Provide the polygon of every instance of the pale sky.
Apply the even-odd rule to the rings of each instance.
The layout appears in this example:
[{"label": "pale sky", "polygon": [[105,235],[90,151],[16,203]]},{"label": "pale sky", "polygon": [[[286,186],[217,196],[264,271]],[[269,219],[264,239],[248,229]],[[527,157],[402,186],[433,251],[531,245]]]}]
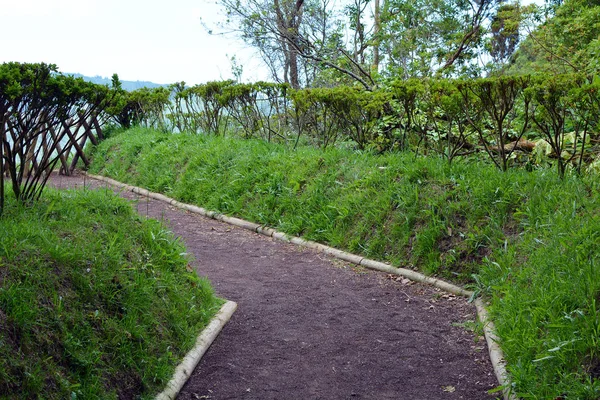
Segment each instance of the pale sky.
[{"label": "pale sky", "polygon": [[[268,73],[252,50],[244,49],[244,44],[233,37],[228,38],[208,34],[200,21],[214,28],[217,22],[224,19],[224,13],[216,4],[214,0],[0,0],[0,63],[12,61],[23,62],[43,62],[56,64],[61,72],[107,77],[117,72],[121,80],[151,81],[157,83],[171,83],[185,81],[188,86],[214,80],[232,79],[230,56],[235,55],[243,70],[242,81],[269,80]],[[526,4],[537,0],[524,0]]]},{"label": "pale sky", "polygon": [[224,15],[212,0],[0,0],[0,63],[12,61],[23,62],[42,62],[56,64],[61,72],[108,77],[117,72],[121,80],[151,81],[157,83],[170,83],[184,81],[190,85],[209,81],[232,78],[230,57],[234,54],[244,69],[242,79],[251,81],[266,79],[258,59],[251,51],[243,49],[243,43],[236,40],[208,34],[199,19],[212,26]]}]

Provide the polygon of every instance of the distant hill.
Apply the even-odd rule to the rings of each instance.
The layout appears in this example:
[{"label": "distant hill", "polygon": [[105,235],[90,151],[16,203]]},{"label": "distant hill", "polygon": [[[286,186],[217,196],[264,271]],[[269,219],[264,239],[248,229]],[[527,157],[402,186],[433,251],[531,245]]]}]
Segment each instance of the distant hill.
[{"label": "distant hill", "polygon": [[[123,90],[131,91],[142,88],[150,88],[165,87],[169,85],[163,84],[157,84],[152,82],[146,81],[129,81],[121,80]],[[91,77],[76,73],[63,73],[66,75],[71,75],[76,78],[82,78],[86,81],[98,84],[110,86],[111,82],[111,78],[98,76]]]}]

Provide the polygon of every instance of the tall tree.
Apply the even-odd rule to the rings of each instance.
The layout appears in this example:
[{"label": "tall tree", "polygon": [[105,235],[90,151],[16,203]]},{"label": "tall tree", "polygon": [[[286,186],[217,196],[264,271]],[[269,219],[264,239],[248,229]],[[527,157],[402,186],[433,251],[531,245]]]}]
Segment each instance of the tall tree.
[{"label": "tall tree", "polygon": [[377,73],[379,72],[380,56],[380,44],[381,22],[381,0],[374,0],[374,13],[373,17],[374,21],[373,47],[373,61],[372,68],[373,72]]},{"label": "tall tree", "polygon": [[503,4],[498,8],[496,15],[492,18],[491,29],[491,37],[489,43],[489,52],[496,64],[504,64],[514,52],[520,40],[520,28],[522,17],[522,9],[517,1],[513,3]]},{"label": "tall tree", "polygon": [[284,76],[287,83],[290,83],[293,88],[299,88],[300,84],[298,68],[298,42],[299,30],[302,20],[304,0],[274,0],[274,10],[276,18],[276,25],[282,46],[285,59],[284,68]]},{"label": "tall tree", "polygon": [[[218,0],[227,12],[228,19],[225,24],[228,28],[235,27],[234,31],[238,33],[246,43],[258,50],[275,81],[288,83],[293,87],[310,86],[317,81],[324,84],[322,71],[332,70],[357,82],[369,89],[375,85],[366,62],[370,62],[367,49],[370,45],[370,34],[366,28],[367,8],[368,0],[354,0],[345,10],[349,21],[348,25],[342,22],[340,13],[331,0]],[[351,39],[348,48],[345,42],[349,35]]]},{"label": "tall tree", "polygon": [[381,72],[385,75],[404,78],[430,76],[436,74],[449,76],[471,74],[482,64],[478,58],[485,50],[485,39],[493,13],[500,0],[373,0],[348,0],[343,9],[333,4],[332,0],[218,0],[228,13],[227,27],[236,26],[235,31],[251,46],[258,50],[270,70],[274,81],[288,83],[295,88],[314,85],[328,85],[334,82],[357,82],[367,89],[375,87],[375,77]]},{"label": "tall tree", "polygon": [[600,0],[566,0],[561,4],[557,1],[549,1],[547,7],[538,9],[538,18],[542,23],[530,30],[527,37],[520,46],[511,61],[509,72],[518,73],[526,73],[539,72],[556,74],[577,72],[596,73],[600,71],[600,8]]},{"label": "tall tree", "polygon": [[250,46],[257,50],[268,68],[273,79],[277,82],[287,83],[296,88],[310,85],[314,79],[316,66],[304,54],[311,45],[311,52],[319,52],[321,48],[330,45],[331,41],[336,39],[335,30],[331,23],[330,0],[220,0],[220,4],[224,7],[228,17],[227,22],[223,24],[223,28],[231,28]]},{"label": "tall tree", "polygon": [[387,74],[404,78],[430,76],[436,74],[451,76],[477,73],[477,67],[482,65],[479,58],[485,50],[484,42],[493,13],[498,4],[498,0],[385,0],[381,13],[381,28],[375,36],[384,56],[381,61]]}]

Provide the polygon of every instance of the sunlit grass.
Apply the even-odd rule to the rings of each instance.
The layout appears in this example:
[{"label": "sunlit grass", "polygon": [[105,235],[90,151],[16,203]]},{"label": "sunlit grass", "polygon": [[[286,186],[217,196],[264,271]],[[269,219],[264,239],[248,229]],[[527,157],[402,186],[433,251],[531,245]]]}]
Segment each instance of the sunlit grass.
[{"label": "sunlit grass", "polygon": [[[513,182],[507,181],[492,168],[484,165],[450,167],[440,159],[416,158],[409,154],[393,154],[380,156],[332,148],[325,151],[305,147],[295,150],[251,140],[219,139],[181,134],[173,136],[130,131],[117,137],[120,151],[114,152],[115,141],[107,141],[96,153],[92,172],[101,170],[104,174],[175,196],[179,199],[226,213],[238,215],[295,234],[405,266],[414,267],[467,282],[489,247],[504,239],[504,227],[513,224],[511,211],[520,200],[512,188]],[[480,188],[471,180],[486,178],[486,187]],[[514,172],[514,179],[522,181],[524,175]],[[447,251],[451,243],[455,253]]]},{"label": "sunlit grass", "polygon": [[208,283],[188,271],[184,248],[160,223],[138,217],[127,202],[104,191],[53,191],[47,189],[41,200],[33,206],[23,207],[10,196],[4,214],[0,219],[0,398],[79,398],[116,398],[120,396],[151,398],[164,387],[182,357],[193,345],[197,336],[220,305]]}]

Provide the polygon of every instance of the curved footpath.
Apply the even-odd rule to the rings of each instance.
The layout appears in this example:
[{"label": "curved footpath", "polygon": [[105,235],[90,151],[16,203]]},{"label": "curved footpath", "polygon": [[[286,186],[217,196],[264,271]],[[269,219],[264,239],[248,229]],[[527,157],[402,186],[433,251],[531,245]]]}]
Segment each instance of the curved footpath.
[{"label": "curved footpath", "polygon": [[[193,264],[199,274],[208,277],[219,296],[238,302],[238,309],[201,361],[180,394],[179,399],[491,399],[502,394],[490,395],[486,391],[497,386],[484,338],[475,336],[468,328],[475,319],[475,308],[464,299],[421,284],[356,267],[324,255],[181,210],[163,202],[138,196],[130,192],[122,192],[122,196],[136,200],[139,214],[164,221],[176,235],[181,237],[195,260]],[[52,186],[67,187],[83,186],[112,189],[104,183],[81,176],[68,177],[52,176]]]}]

